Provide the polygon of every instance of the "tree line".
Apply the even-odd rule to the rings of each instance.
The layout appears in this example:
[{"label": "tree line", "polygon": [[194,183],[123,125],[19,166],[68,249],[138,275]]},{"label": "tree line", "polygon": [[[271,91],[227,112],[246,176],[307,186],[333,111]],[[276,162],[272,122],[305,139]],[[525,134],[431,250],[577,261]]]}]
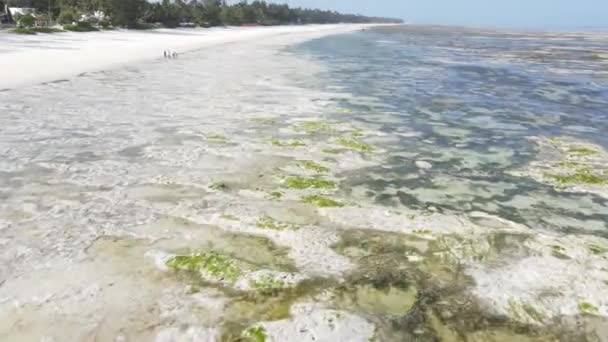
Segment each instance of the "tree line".
[{"label": "tree line", "polygon": [[0,6],[3,1],[13,7],[31,7],[42,13],[50,12],[53,20],[61,19],[65,21],[72,19],[77,20],[81,15],[99,11],[104,13],[113,26],[135,28],[142,26],[159,23],[167,27],[176,27],[181,24],[188,23],[205,27],[224,25],[233,25],[256,24],[264,25],[350,23],[402,23],[400,19],[372,17],[350,14],[343,14],[333,11],[302,8],[292,8],[285,4],[269,3],[257,0],[252,2],[244,1],[234,4],[227,4],[225,0],[164,0],[160,2],[149,2],[145,0],[0,0]]}]

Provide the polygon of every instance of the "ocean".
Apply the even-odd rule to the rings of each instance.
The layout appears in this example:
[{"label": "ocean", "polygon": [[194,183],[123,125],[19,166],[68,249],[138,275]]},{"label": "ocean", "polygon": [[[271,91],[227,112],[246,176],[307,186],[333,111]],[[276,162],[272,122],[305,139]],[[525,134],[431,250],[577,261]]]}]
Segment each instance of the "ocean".
[{"label": "ocean", "polygon": [[[347,174],[347,188],[365,187],[367,196],[377,203],[392,206],[433,207],[450,211],[483,211],[534,227],[566,231],[585,231],[587,219],[601,222],[597,233],[605,236],[608,222],[608,209],[606,199],[588,194],[557,192],[552,187],[536,181],[510,175],[508,171],[520,168],[536,158],[536,145],[530,137],[571,136],[608,147],[608,63],[606,54],[608,46],[605,35],[510,32],[444,27],[388,27],[319,39],[298,46],[295,50],[325,63],[329,70],[323,75],[328,88],[339,87],[354,96],[338,103],[349,110],[347,114],[336,116],[341,120],[351,120],[373,128],[392,138],[381,146],[387,150],[387,160],[382,164]],[[418,172],[414,160],[429,161],[433,167],[424,177],[410,177]],[[402,191],[412,196],[400,200],[394,190]]]}]

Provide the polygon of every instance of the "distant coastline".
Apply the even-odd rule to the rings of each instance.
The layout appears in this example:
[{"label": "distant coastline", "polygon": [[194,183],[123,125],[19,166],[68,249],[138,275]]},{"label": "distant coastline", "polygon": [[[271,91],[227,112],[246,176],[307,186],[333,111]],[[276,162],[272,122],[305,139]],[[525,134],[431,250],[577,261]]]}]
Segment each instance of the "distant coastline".
[{"label": "distant coastline", "polygon": [[245,27],[177,29],[133,30],[119,30],[95,32],[24,36],[17,40],[13,34],[0,34],[0,44],[4,50],[0,55],[0,65],[5,66],[0,83],[0,90],[69,78],[84,73],[105,70],[144,60],[163,58],[163,51],[169,49],[179,54],[219,44],[243,42],[270,38],[279,35],[289,35],[303,39],[319,37],[326,35],[350,32],[374,26],[374,25],[337,24],[339,25],[301,25],[262,27]]}]

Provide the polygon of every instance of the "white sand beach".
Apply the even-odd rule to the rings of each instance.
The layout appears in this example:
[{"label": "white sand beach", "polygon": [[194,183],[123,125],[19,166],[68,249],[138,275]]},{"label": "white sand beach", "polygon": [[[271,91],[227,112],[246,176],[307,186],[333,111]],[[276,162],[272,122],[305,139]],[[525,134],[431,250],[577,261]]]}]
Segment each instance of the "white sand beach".
[{"label": "white sand beach", "polygon": [[70,32],[50,34],[18,35],[5,32],[0,33],[0,63],[2,70],[0,77],[0,89],[13,88],[22,85],[45,82],[68,78],[86,72],[99,71],[144,60],[163,58],[163,51],[170,50],[182,53],[210,46],[241,41],[273,39],[281,35],[291,35],[296,40],[303,40],[330,34],[353,31],[364,25],[343,25],[322,25],[255,27],[242,28],[236,27],[204,29],[161,29],[145,31],[121,30],[84,33],[74,33]]}]

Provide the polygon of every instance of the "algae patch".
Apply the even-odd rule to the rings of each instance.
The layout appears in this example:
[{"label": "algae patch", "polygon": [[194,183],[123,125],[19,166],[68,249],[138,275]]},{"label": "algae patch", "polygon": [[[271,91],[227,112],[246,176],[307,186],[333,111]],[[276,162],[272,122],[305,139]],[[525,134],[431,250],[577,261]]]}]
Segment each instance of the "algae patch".
[{"label": "algae patch", "polygon": [[325,197],[317,195],[310,195],[302,198],[302,200],[306,203],[312,204],[318,207],[324,208],[337,207],[344,207],[345,205],[344,203],[336,201],[332,199]]},{"label": "algae patch", "polygon": [[327,149],[322,149],[322,153],[323,152],[327,154],[331,154],[336,155],[341,153],[341,151],[337,149],[329,149],[325,148]]},{"label": "algae patch", "polygon": [[270,200],[278,201],[278,200],[282,199],[282,198],[284,194],[281,192],[277,191],[273,191],[268,194],[267,198]]},{"label": "algae patch", "polygon": [[545,177],[550,178],[557,182],[557,183],[565,185],[570,184],[576,184],[599,185],[608,184],[608,178],[600,176],[591,172],[590,170],[579,170],[574,173],[566,174],[561,174],[545,173]]},{"label": "algae patch", "polygon": [[230,214],[224,214],[220,216],[222,217],[221,218],[225,220],[234,221],[239,221],[239,218],[237,216]]},{"label": "algae patch", "polygon": [[603,254],[608,252],[608,248],[606,247],[594,244],[589,244],[588,247],[589,251],[593,254],[598,255]]},{"label": "algae patch", "polygon": [[291,139],[292,140],[280,140],[276,138],[271,138],[270,142],[273,146],[280,147],[293,147],[291,148],[307,146],[306,145],[303,141]]},{"label": "algae patch", "polygon": [[242,335],[242,339],[243,341],[252,342],[265,342],[267,338],[266,331],[264,327],[260,326],[253,326],[243,331]]},{"label": "algae patch", "polygon": [[226,136],[219,134],[209,134],[211,135],[207,135],[206,138],[207,140],[221,142],[225,142],[229,139],[226,138]]},{"label": "algae patch", "polygon": [[579,310],[584,313],[591,314],[595,314],[599,313],[599,311],[597,307],[590,303],[586,302],[580,302],[578,305]]},{"label": "algae patch", "polygon": [[313,161],[310,161],[306,160],[308,161],[303,161],[299,163],[298,164],[299,167],[308,170],[313,171],[317,173],[326,173],[330,171],[330,169]]},{"label": "algae patch", "polygon": [[166,265],[171,268],[176,270],[199,274],[203,277],[212,277],[224,281],[236,281],[246,268],[250,270],[251,266],[239,260],[214,252],[199,252],[188,255],[181,255],[175,256],[166,261]]},{"label": "algae patch", "polygon": [[352,139],[350,139],[345,137],[341,137],[336,140],[337,144],[350,149],[355,150],[362,152],[372,152],[376,149],[374,147],[368,144]]},{"label": "algae patch", "polygon": [[287,188],[300,190],[309,189],[336,189],[336,183],[332,181],[319,178],[311,178],[296,176],[285,178],[284,185]]},{"label": "algae patch", "polygon": [[263,291],[267,291],[279,289],[286,287],[285,281],[280,280],[269,274],[267,274],[257,279],[253,279],[249,281],[249,286],[250,284],[251,289]]},{"label": "algae patch", "polygon": [[567,153],[573,156],[588,156],[598,154],[598,151],[585,147],[573,147],[568,149]]},{"label": "algae patch", "polygon": [[299,123],[301,124],[297,125],[295,129],[298,131],[304,131],[308,133],[317,133],[324,132],[329,133],[334,131],[334,130],[328,123],[320,121],[306,121],[308,122]]},{"label": "algae patch", "polygon": [[229,190],[229,187],[227,183],[221,181],[217,181],[210,184],[209,187],[210,189],[218,191],[225,191]]}]

